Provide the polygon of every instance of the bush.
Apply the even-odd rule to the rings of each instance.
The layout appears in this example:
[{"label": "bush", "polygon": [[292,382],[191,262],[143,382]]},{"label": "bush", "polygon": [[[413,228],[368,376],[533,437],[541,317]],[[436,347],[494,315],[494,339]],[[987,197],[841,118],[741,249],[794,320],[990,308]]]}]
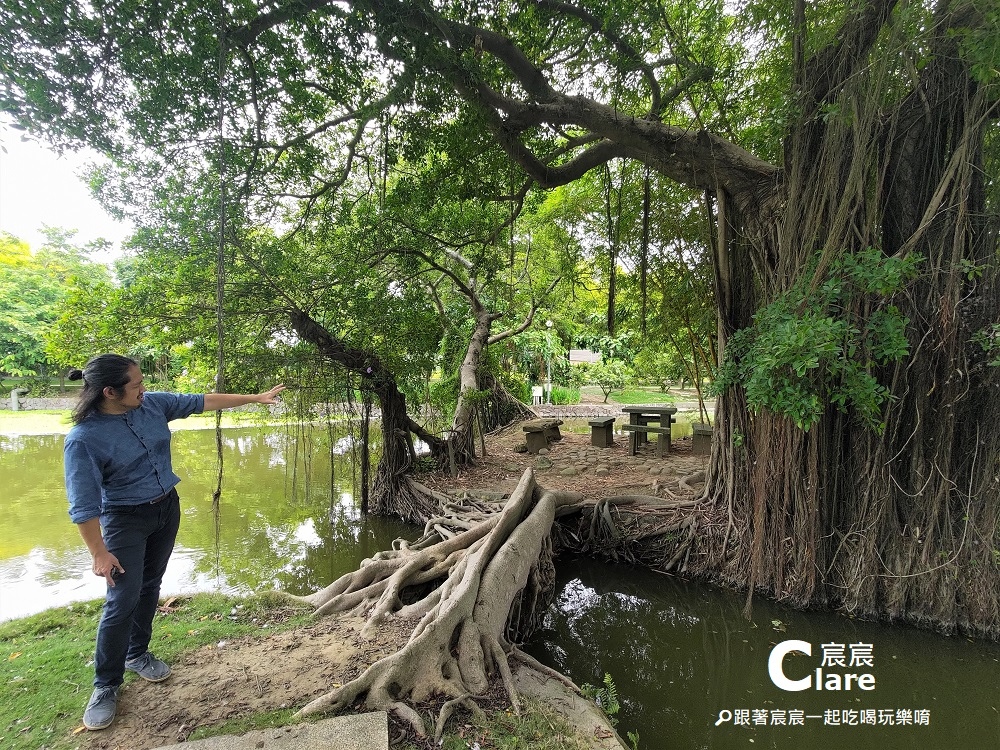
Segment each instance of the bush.
[{"label": "bush", "polygon": [[567,370],[566,377],[561,380],[569,386],[578,388],[590,382],[590,371],[593,366],[591,363],[584,362],[572,365]]},{"label": "bush", "polygon": [[580,387],[568,387],[557,385],[552,386],[551,400],[552,404],[563,405],[576,404],[580,402]]}]

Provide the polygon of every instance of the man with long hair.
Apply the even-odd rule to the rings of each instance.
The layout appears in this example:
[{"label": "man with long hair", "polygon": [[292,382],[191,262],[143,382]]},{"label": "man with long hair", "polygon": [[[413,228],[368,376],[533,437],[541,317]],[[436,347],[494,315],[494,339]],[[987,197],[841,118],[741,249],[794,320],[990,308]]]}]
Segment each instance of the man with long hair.
[{"label": "man with long hair", "polygon": [[126,669],[153,683],[168,678],[171,668],[148,651],[161,584],[181,520],[176,486],[180,479],[172,470],[169,421],[208,411],[226,409],[252,403],[275,404],[283,384],[256,395],[210,393],[194,395],[146,391],[138,362],[118,354],[102,354],[91,359],[84,369],[70,372],[71,380],[83,379],[84,387],[73,413],[74,426],[65,439],[64,464],[70,515],[92,555],[92,573],[107,580],[106,598],[96,640],[94,689],[82,721],[89,730],[105,729],[113,722]]}]

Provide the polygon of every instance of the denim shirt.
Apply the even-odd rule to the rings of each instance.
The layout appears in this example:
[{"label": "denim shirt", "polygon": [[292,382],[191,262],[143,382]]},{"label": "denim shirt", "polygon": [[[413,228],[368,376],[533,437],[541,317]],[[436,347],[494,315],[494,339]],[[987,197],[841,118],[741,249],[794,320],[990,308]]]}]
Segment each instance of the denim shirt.
[{"label": "denim shirt", "polygon": [[139,408],[120,415],[112,415],[95,412],[69,431],[64,443],[64,467],[70,519],[79,524],[99,516],[111,507],[143,504],[166,494],[181,480],[172,470],[169,421],[204,411],[204,395],[190,395],[159,392],[146,392]]}]

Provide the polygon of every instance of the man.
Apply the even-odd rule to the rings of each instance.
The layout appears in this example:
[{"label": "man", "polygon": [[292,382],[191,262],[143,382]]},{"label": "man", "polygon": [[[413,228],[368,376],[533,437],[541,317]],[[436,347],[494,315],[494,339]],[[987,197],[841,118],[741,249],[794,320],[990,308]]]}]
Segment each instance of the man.
[{"label": "man", "polygon": [[283,384],[257,395],[219,394],[189,395],[146,391],[138,364],[134,360],[115,354],[103,354],[91,359],[83,371],[73,370],[68,377],[73,380],[83,379],[85,385],[72,415],[75,424],[65,439],[64,463],[69,512],[91,554],[93,573],[107,580],[106,598],[96,640],[94,690],[83,716],[84,725],[91,730],[105,729],[114,721],[119,691],[126,669],[153,683],[169,677],[171,668],[148,651],[162,578],[174,545],[180,519],[179,499],[175,487],[180,480],[172,470],[169,421],[205,411],[225,409],[252,403],[275,404]]}]

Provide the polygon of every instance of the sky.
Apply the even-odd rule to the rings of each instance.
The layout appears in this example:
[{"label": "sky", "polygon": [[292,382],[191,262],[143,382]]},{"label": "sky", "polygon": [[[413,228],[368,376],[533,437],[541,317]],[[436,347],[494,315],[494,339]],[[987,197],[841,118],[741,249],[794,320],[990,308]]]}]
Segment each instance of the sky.
[{"label": "sky", "polygon": [[93,257],[97,261],[107,262],[117,255],[121,242],[130,232],[130,227],[111,218],[90,195],[85,183],[78,175],[82,168],[95,157],[77,153],[59,156],[38,143],[21,141],[19,132],[0,125],[0,231],[5,231],[28,243],[32,250],[39,250],[44,240],[39,230],[43,224],[54,227],[79,230],[74,240],[78,246],[102,237],[114,243],[115,251],[111,257]]}]

